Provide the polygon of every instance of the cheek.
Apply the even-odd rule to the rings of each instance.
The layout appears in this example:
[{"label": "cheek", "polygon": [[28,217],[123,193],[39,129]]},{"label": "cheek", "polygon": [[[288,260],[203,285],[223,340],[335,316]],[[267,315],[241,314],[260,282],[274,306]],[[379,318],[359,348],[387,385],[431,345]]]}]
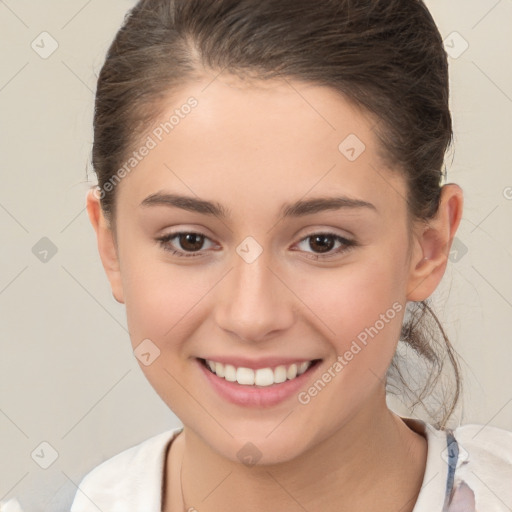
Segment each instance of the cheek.
[{"label": "cheek", "polygon": [[205,269],[199,271],[197,266],[172,264],[161,255],[155,255],[155,251],[140,252],[139,254],[132,254],[124,258],[122,268],[124,294],[128,326],[134,347],[140,340],[148,338],[154,340],[156,344],[177,349],[190,333],[183,329],[193,329],[188,320],[191,315],[197,317],[201,302],[219,279],[218,272]]},{"label": "cheek", "polygon": [[[317,274],[315,279],[302,280],[301,285],[316,318],[315,325],[321,328],[331,349],[323,373],[309,388],[301,390],[298,400],[304,406],[304,414],[309,414],[313,407],[326,430],[335,429],[352,412],[381,394],[387,371],[395,351],[401,328],[405,307],[400,280],[399,267],[394,268],[390,263],[376,260],[370,265],[355,265],[350,269],[339,269],[339,273],[331,272],[322,276]],[[319,425],[311,423],[312,432]]]},{"label": "cheek", "polygon": [[362,261],[336,269],[330,269],[323,274],[317,271],[314,275],[304,276],[299,283],[301,296],[317,318],[316,323],[322,331],[336,353],[333,357],[341,356],[351,367],[353,372],[357,367],[360,374],[370,369],[380,376],[384,374],[395,350],[400,333],[405,306],[403,266],[399,257],[382,259],[373,255]]},{"label": "cheek", "polygon": [[196,324],[189,321],[193,316],[196,321],[201,301],[211,287],[209,276],[186,267],[175,266],[157,259],[153,253],[152,260],[149,255],[145,257],[146,264],[142,264],[143,258],[135,257],[125,258],[123,283],[127,320],[132,347],[135,353],[151,353],[150,364],[145,364],[144,358],[138,358],[140,367],[149,382],[162,399],[174,411],[179,411],[186,418],[188,395],[181,390],[191,387],[187,380],[190,362],[187,358],[191,353],[186,341],[193,337]]},{"label": "cheek", "polygon": [[345,268],[329,269],[324,273],[316,272],[300,279],[299,284],[302,298],[336,335],[344,336],[358,334],[352,329],[361,330],[374,323],[397,301],[402,302],[404,294],[405,282],[398,266],[382,260],[376,259],[372,261],[356,263]]}]

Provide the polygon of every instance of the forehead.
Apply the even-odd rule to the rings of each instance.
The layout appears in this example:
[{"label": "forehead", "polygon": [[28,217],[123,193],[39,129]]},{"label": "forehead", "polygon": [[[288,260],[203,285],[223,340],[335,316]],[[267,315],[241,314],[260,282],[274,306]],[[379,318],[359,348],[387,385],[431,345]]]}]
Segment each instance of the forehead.
[{"label": "forehead", "polygon": [[181,89],[166,100],[159,116],[143,137],[143,141],[152,140],[151,149],[122,182],[119,190],[134,206],[147,195],[163,189],[186,193],[230,203],[243,202],[247,208],[270,203],[270,193],[279,201],[295,200],[308,194],[325,195],[331,192],[361,198],[376,203],[397,205],[397,197],[403,201],[405,196],[404,184],[399,174],[386,169],[378,156],[381,148],[373,130],[374,120],[333,89],[291,80],[247,81],[231,76],[207,76]]}]

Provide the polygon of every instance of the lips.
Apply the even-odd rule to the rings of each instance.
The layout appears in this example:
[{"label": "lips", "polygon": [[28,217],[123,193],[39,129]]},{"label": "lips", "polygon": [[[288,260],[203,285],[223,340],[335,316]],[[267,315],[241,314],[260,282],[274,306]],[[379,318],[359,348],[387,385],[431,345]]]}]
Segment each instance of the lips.
[{"label": "lips", "polygon": [[[258,367],[259,362],[252,361],[253,368],[247,366],[238,366],[232,365],[225,360],[221,362],[214,359],[204,359],[196,358],[197,365],[205,379],[205,384],[222,399],[239,406],[262,408],[273,407],[286,400],[291,399],[302,389],[307,386],[307,382],[312,379],[314,374],[320,366],[322,359],[298,360],[285,364],[279,364],[272,366]],[[223,376],[218,375],[224,372]],[[226,377],[233,380],[227,380]]]}]

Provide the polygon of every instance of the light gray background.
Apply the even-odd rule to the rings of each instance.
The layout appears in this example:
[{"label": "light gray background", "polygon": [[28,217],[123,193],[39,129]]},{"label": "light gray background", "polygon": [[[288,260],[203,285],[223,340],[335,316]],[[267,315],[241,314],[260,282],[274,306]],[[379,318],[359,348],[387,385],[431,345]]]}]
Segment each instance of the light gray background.
[{"label": "light gray background", "polygon": [[[0,74],[1,150],[0,224],[1,228],[0,307],[1,315],[0,502],[16,496],[27,511],[66,511],[83,475],[104,459],[155,434],[180,424],[146,381],[131,350],[126,328],[124,306],[115,303],[97,253],[95,237],[85,212],[86,166],[90,171],[94,85],[107,48],[133,1],[123,0],[56,1],[0,0],[1,64]],[[464,361],[465,401],[458,417],[462,423],[492,424],[512,431],[512,339],[510,335],[512,302],[512,0],[430,0],[426,2],[452,52],[461,53],[465,39],[470,47],[457,58],[450,58],[455,141],[455,150],[448,158],[448,181],[459,183],[465,192],[465,213],[457,236],[459,251],[454,253],[442,285],[434,296],[443,324]],[[30,456],[46,440],[58,453],[58,459],[45,471]],[[48,31],[60,46],[45,60],[30,47],[34,39],[41,48],[41,32]],[[57,247],[57,254],[42,263],[31,250],[45,236]]]}]

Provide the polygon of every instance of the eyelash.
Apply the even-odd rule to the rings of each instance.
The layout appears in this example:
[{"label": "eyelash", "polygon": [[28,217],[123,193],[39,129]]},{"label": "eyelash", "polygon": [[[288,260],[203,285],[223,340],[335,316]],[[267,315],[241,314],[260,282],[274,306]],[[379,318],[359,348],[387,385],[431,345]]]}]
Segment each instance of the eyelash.
[{"label": "eyelash", "polygon": [[[334,233],[326,232],[316,232],[318,233],[313,233],[301,239],[298,243],[301,243],[316,236],[331,237],[335,239],[335,242],[340,242],[345,246],[340,251],[340,247],[335,251],[324,254],[320,253],[309,253],[308,258],[316,260],[328,259],[341,254],[345,253],[359,245],[356,241],[347,239]],[[201,251],[191,252],[180,251],[172,248],[170,248],[170,241],[182,235],[192,234],[209,239],[201,233],[192,231],[180,231],[182,232],[171,233],[156,239],[164,250],[169,252],[173,255],[180,257],[198,257],[203,255]]]}]

